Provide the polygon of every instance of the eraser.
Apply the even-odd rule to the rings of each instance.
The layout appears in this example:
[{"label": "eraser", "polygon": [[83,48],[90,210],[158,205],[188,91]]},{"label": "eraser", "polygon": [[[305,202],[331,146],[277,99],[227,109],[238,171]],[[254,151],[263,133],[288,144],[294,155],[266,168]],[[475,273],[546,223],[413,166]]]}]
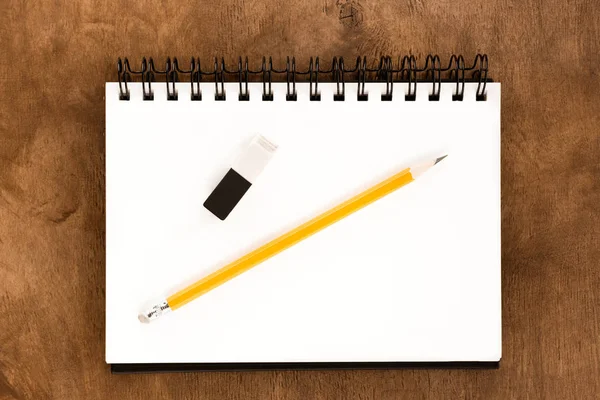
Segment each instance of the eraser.
[{"label": "eraser", "polygon": [[209,196],[204,203],[204,207],[210,211],[221,220],[225,220],[249,189],[266,166],[277,149],[277,146],[261,135],[257,135],[243,153],[239,155],[223,178]]}]

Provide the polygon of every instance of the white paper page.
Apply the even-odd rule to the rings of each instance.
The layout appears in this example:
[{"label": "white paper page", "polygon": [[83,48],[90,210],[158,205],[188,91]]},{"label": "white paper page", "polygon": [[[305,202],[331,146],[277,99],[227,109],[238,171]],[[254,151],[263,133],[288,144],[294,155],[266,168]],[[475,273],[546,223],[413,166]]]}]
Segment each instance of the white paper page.
[{"label": "white paper page", "polygon": [[[238,83],[225,84],[227,101],[214,101],[214,84],[202,84],[203,101],[190,101],[190,84],[177,83],[179,101],[167,101],[165,84],[153,84],[154,101],[143,101],[141,83],[130,83],[131,101],[119,101],[118,83],[106,84],[106,363],[418,361],[497,361],[501,358],[500,189],[500,83],[487,85],[487,101],[475,102],[476,84],[466,83],[464,101],[451,101],[454,84],[442,84],[440,102],[427,101],[431,84],[419,83],[416,102],[404,102],[405,84],[395,84],[393,102],[380,102],[384,84],[368,83],[369,101],[356,102],[356,84],[346,84],[346,101],[333,102],[334,84],[319,84],[321,102],[310,102],[308,84],[297,84],[298,102],[286,102],[286,83],[273,83],[274,102],[262,102],[262,84],[249,84],[251,101],[238,102]],[[415,181],[320,232],[179,309],[150,324],[140,324],[136,315],[155,300],[163,298],[404,168],[448,153],[448,157]],[[201,205],[251,139],[259,132],[280,146],[269,164],[225,221],[221,221]]]}]

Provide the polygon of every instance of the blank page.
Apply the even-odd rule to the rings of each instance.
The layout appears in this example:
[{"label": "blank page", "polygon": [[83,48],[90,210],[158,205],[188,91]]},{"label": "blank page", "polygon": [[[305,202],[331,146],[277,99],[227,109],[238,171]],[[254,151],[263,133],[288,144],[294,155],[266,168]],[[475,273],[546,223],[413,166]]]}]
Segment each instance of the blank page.
[{"label": "blank page", "polygon": [[[406,84],[395,84],[393,101],[380,101],[385,84],[367,83],[368,101],[357,102],[356,84],[346,84],[346,101],[333,102],[335,84],[318,84],[322,101],[309,101],[309,84],[297,84],[298,101],[286,102],[286,83],[273,83],[274,101],[262,101],[262,83],[249,83],[250,101],[238,101],[238,83],[225,83],[227,101],[214,101],[214,84],[202,84],[203,101],[190,101],[190,83],[177,83],[178,101],[166,101],[166,84],[153,84],[154,101],[143,101],[141,83],[130,83],[131,101],[119,101],[118,83],[106,83],[106,363],[376,362],[381,361],[499,361],[501,353],[500,83],[487,85],[487,101],[475,101],[476,83],[466,83],[464,101],[451,101],[456,84],[442,83],[440,102],[427,100],[432,84],[418,83],[416,101],[405,101]],[[163,298],[401,170],[448,153],[448,157],[413,182],[279,254],[181,308],[149,324],[140,324],[137,314],[158,299]],[[225,222],[220,220],[202,206],[207,197],[256,134],[261,134],[280,146],[268,165]]]}]

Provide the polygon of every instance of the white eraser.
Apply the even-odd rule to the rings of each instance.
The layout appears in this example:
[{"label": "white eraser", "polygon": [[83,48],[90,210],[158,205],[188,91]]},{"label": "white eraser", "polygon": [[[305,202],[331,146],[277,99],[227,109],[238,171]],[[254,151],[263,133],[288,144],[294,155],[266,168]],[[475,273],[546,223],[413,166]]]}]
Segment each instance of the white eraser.
[{"label": "white eraser", "polygon": [[252,184],[266,166],[277,149],[277,146],[263,136],[261,135],[256,135],[246,150],[236,158],[231,168],[242,176]]},{"label": "white eraser", "polygon": [[252,141],[246,150],[241,154],[236,159],[229,170],[209,196],[203,206],[223,221],[247,192],[268,163],[276,150],[277,146],[262,136],[258,134]]}]

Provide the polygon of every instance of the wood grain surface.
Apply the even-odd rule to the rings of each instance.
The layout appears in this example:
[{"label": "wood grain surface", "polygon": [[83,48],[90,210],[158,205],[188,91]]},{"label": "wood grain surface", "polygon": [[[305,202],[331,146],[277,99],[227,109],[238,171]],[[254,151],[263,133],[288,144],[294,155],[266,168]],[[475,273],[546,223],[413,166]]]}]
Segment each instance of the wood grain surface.
[{"label": "wood grain surface", "polygon": [[[76,0],[33,1],[3,0],[0,4],[0,399],[299,399],[600,399],[600,44],[600,4],[594,0],[295,0],[291,1],[231,0],[196,2]],[[272,55],[277,66],[291,54],[301,63],[318,54],[321,58],[413,54],[422,59],[428,52],[439,53],[444,61],[454,52],[470,57],[479,51],[489,54],[492,76],[503,84],[502,139],[503,359],[499,370],[425,370],[225,372],[142,375],[112,375],[104,361],[105,242],[104,203],[104,82],[116,80],[115,61],[121,55],[140,62],[142,56],[188,58],[193,55],[208,59],[217,55],[230,60],[245,54],[258,65],[261,55]]]}]

